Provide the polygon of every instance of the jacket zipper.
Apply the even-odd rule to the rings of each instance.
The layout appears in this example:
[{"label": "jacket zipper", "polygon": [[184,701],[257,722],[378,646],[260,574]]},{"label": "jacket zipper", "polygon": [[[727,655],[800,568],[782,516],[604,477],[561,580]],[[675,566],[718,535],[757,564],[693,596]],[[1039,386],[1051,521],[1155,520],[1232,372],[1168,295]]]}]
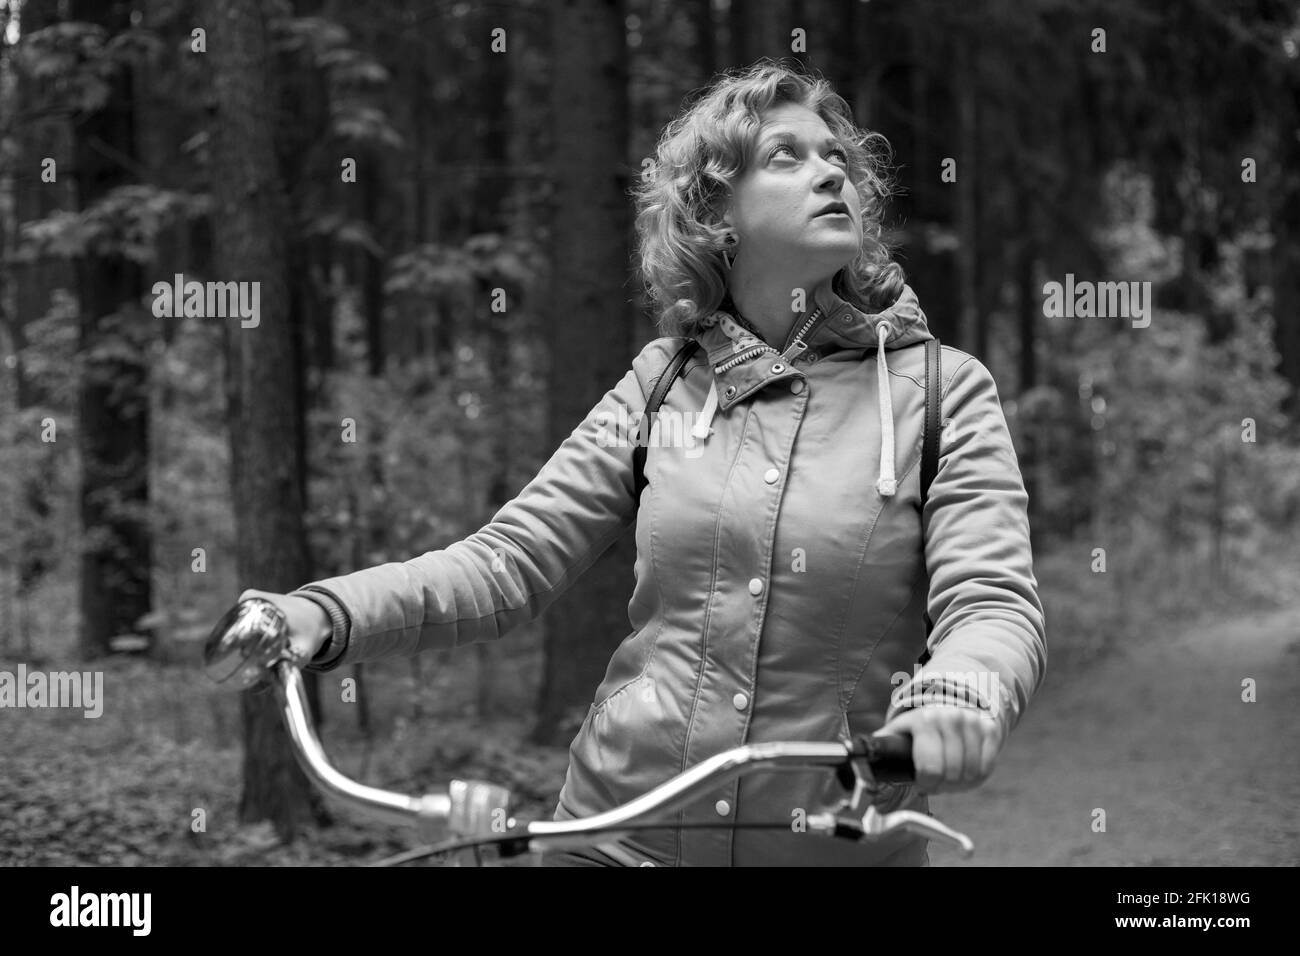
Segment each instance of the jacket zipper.
[{"label": "jacket zipper", "polygon": [[736,366],[767,352],[777,353],[774,348],[766,344],[751,347],[713,368],[716,373],[724,372]]},{"label": "jacket zipper", "polygon": [[822,309],[817,307],[787,344],[785,351],[778,353],[777,349],[765,343],[751,347],[713,368],[716,373],[721,373],[768,352],[780,355],[783,361],[789,362],[793,356],[801,353],[809,347],[802,340],[822,316]]},{"label": "jacket zipper", "polygon": [[822,316],[822,309],[818,306],[808,318],[800,330],[787,342],[782,354],[787,362],[794,355],[799,354],[806,350],[807,346],[803,341],[806,335]]}]

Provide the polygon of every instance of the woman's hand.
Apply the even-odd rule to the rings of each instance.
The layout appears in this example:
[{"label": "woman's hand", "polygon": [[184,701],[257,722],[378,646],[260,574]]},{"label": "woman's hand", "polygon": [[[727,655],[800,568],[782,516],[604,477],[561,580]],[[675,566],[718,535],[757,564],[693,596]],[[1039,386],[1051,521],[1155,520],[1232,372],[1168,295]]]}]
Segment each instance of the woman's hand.
[{"label": "woman's hand", "polygon": [[332,635],[332,625],[329,616],[318,604],[305,598],[253,589],[247,589],[239,595],[239,602],[252,598],[260,598],[274,605],[286,616],[290,648],[302,656],[303,661],[308,663]]},{"label": "woman's hand", "polygon": [[1004,741],[1002,723],[989,711],[970,707],[937,704],[916,707],[900,714],[880,728],[876,734],[907,733],[913,738],[912,753],[918,791],[929,794],[973,789],[985,781],[991,772]]}]

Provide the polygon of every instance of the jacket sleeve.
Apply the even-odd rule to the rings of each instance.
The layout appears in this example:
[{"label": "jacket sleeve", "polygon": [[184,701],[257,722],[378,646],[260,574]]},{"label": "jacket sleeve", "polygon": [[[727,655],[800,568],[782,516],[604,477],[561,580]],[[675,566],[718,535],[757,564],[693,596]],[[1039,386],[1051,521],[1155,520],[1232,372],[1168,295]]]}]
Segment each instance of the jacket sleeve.
[{"label": "jacket sleeve", "polygon": [[622,379],[593,408],[519,494],[499,510],[487,525],[461,541],[404,562],[388,563],[307,584],[295,592],[325,606],[334,622],[334,636],[313,660],[312,670],[329,670],[341,665],[495,639],[537,616],[564,593],[584,571],[634,523],[636,510],[633,497],[633,447],[627,436],[643,414],[647,394],[670,357],[664,338],[648,344]]},{"label": "jacket sleeve", "polygon": [[1027,510],[1028,499],[994,379],[979,359],[967,356],[954,371],[942,401],[943,418],[952,420],[942,436],[938,469],[932,481],[923,514],[924,547],[930,582],[927,607],[934,627],[929,639],[930,661],[894,695],[886,720],[924,699],[926,691],[936,686],[949,691],[938,699],[948,702],[959,696],[998,715],[1006,734],[1015,726],[1040,683],[1046,668],[1045,620],[1033,570]]}]

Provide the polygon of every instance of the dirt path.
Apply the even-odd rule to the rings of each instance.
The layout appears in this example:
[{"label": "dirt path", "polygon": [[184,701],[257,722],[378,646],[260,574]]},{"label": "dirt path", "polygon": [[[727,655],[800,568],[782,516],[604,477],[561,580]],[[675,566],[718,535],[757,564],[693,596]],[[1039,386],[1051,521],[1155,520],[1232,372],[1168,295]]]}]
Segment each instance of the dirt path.
[{"label": "dirt path", "polygon": [[[973,838],[977,855],[965,862],[955,852],[931,844],[932,865],[1295,865],[1300,862],[1300,606],[1197,626],[1176,637],[1134,644],[1082,674],[1066,676],[1051,671],[1005,750],[993,778],[980,790],[932,798],[932,813]],[[1242,680],[1255,678],[1257,703],[1242,702]],[[1106,810],[1106,833],[1093,833],[1094,807]]]}]

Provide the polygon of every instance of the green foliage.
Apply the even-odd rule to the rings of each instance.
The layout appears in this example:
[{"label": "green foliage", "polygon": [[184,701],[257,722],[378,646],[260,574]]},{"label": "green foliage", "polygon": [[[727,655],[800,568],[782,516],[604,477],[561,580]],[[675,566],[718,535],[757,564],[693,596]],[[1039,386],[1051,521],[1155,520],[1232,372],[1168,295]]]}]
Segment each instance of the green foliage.
[{"label": "green foliage", "polygon": [[23,223],[20,230],[21,243],[14,257],[16,262],[30,262],[42,257],[75,258],[89,255],[122,257],[139,264],[151,264],[156,257],[158,241],[163,232],[178,223],[198,219],[210,213],[210,201],[206,195],[163,189],[147,184],[133,184],[116,188],[81,211],[57,210],[48,217]]},{"label": "green foliage", "polygon": [[377,108],[347,100],[337,102],[332,112],[331,131],[335,136],[343,140],[352,140],[394,148],[403,147],[403,141],[389,122],[384,112]]},{"label": "green foliage", "polygon": [[[1213,310],[1229,319],[1230,332],[1218,343],[1208,340],[1207,316],[1155,308],[1149,328],[1129,328],[1114,322],[1092,325],[1077,341],[1077,366],[1099,457],[1094,488],[1097,496],[1120,504],[1108,509],[1120,522],[1144,521],[1166,534],[1171,547],[1203,538],[1218,524],[1229,536],[1261,529],[1277,517],[1258,510],[1267,498],[1257,493],[1282,478],[1256,450],[1289,444],[1281,408],[1288,389],[1278,374],[1270,305],[1261,293],[1249,297],[1241,279],[1242,237],[1230,234],[1219,237],[1218,267],[1206,277]],[[1107,177],[1110,220],[1099,239],[1115,278],[1152,280],[1157,297],[1162,284],[1187,282],[1182,260],[1194,252],[1160,236],[1152,227],[1153,209],[1148,178],[1128,172]],[[1256,444],[1243,442],[1243,419],[1256,421]]]},{"label": "green foliage", "polygon": [[47,81],[43,88],[51,92],[53,107],[84,113],[94,112],[104,107],[110,94],[112,77],[122,66],[160,53],[162,41],[149,30],[134,28],[112,35],[100,25],[77,21],[66,21],[24,34],[17,56],[20,67],[34,79]]},{"label": "green foliage", "polygon": [[17,352],[12,368],[20,366],[37,391],[47,397],[50,403],[49,410],[67,413],[75,407],[77,391],[76,379],[66,374],[75,359],[78,341],[77,304],[75,296],[66,289],[56,289],[51,293],[48,310],[44,314],[29,321],[25,327],[26,347]]},{"label": "green foliage", "polygon": [[[239,587],[233,567],[234,531],[229,486],[229,442],[224,422],[225,404],[220,334],[208,319],[177,319],[171,344],[152,364],[151,491],[150,524],[156,550],[157,607],[172,616],[197,607],[217,616]],[[203,574],[192,571],[192,550],[199,547],[205,549],[207,569]]]},{"label": "green foliage", "polygon": [[[485,516],[493,507],[486,478],[503,466],[497,455],[499,430],[510,430],[510,479],[516,491],[539,462],[535,458],[544,424],[536,375],[520,381],[507,408],[483,403],[490,379],[480,351],[462,345],[456,375],[442,374],[438,364],[430,359],[391,364],[384,378],[375,379],[359,371],[331,372],[325,380],[326,405],[311,412],[310,443],[315,451],[312,464],[310,535],[319,566],[338,574],[385,561],[406,560],[426,551],[446,546],[478,527],[475,516]],[[343,419],[356,421],[356,443],[342,441]]]},{"label": "green foliage", "polygon": [[336,138],[401,150],[405,141],[384,110],[367,99],[365,91],[384,86],[390,79],[389,71],[377,60],[353,46],[349,31],[337,22],[321,16],[273,19],[272,26],[278,50],[299,55],[313,68],[322,73],[328,86],[331,112],[330,131]]},{"label": "green foliage", "polygon": [[1156,311],[1151,328],[1129,335],[1127,347],[1119,351],[1102,345],[1083,355],[1082,365],[1092,384],[1093,425],[1102,462],[1098,469],[1096,493],[1121,503],[1117,516],[1122,520],[1146,519],[1175,538],[1196,538],[1215,520],[1227,521],[1229,529],[1241,532],[1270,518],[1256,511],[1261,499],[1250,490],[1269,485],[1271,477],[1254,445],[1243,442],[1243,418],[1254,418],[1265,445],[1280,443],[1284,419],[1278,409],[1286,388],[1271,371],[1274,354],[1266,320],[1257,306],[1243,314],[1241,335],[1216,346],[1206,344],[1204,323],[1197,317]]},{"label": "green foliage", "polygon": [[425,244],[393,258],[384,290],[392,295],[408,293],[421,298],[453,295],[501,286],[516,297],[526,289],[535,287],[544,273],[545,265],[542,253],[534,243],[493,235],[472,236],[461,245]]},{"label": "green foliage", "polygon": [[331,212],[312,217],[306,226],[306,236],[328,238],[342,248],[358,248],[376,256],[382,256],[384,251],[376,240],[369,224],[362,220],[350,218],[338,213]]}]

